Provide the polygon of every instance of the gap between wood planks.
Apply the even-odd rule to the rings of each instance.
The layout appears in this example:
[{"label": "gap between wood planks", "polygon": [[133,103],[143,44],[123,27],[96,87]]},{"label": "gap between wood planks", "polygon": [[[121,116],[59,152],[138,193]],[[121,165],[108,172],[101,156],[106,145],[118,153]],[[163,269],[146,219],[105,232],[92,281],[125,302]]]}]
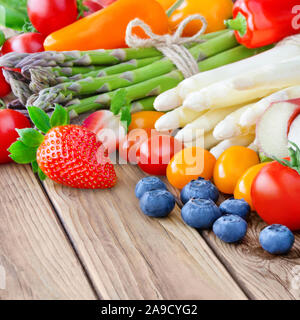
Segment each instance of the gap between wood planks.
[{"label": "gap between wood planks", "polygon": [[86,277],[89,284],[95,296],[98,300],[102,300],[101,294],[98,291],[93,282],[87,269],[86,268],[84,263],[80,257],[72,239],[65,227],[65,226],[59,214],[49,196],[43,184],[39,178],[37,174],[34,174],[35,178],[38,182],[46,198],[53,210],[55,214],[57,220],[62,229],[62,230],[74,253],[82,268],[83,272]]}]

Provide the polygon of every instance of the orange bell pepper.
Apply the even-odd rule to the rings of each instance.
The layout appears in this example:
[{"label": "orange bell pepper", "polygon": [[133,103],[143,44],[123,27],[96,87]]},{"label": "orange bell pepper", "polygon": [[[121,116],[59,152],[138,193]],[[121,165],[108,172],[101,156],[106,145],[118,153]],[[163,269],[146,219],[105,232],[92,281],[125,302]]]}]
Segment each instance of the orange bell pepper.
[{"label": "orange bell pepper", "polygon": [[[233,3],[232,0],[177,0],[157,0],[165,9],[170,7],[170,3],[172,2],[171,6],[180,1],[182,2],[177,9],[175,9],[169,18],[169,25],[172,32],[176,31],[177,28],[181,21],[188,17],[190,15],[196,14],[200,14],[204,16],[208,22],[208,26],[205,33],[213,32],[225,29],[224,21],[232,16]],[[183,34],[185,36],[191,36],[198,32],[201,28],[202,24],[200,21],[191,21],[186,27]]]},{"label": "orange bell pepper", "polygon": [[[44,44],[45,50],[62,51],[77,50],[112,49],[126,47],[125,36],[127,26],[130,21],[138,17],[151,27],[154,33],[162,35],[168,33],[168,18],[162,6],[155,0],[118,0],[109,6],[64,28],[53,33],[47,37]],[[146,37],[145,33],[139,28],[135,28],[135,33],[142,37]]]}]

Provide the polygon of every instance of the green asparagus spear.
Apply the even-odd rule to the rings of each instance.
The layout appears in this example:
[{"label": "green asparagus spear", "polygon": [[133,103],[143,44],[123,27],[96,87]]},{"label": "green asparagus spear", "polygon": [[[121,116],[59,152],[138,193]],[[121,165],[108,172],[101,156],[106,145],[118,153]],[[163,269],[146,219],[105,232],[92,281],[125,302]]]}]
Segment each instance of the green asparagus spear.
[{"label": "green asparagus spear", "polygon": [[[36,66],[49,67],[61,66],[64,67],[97,65],[111,65],[126,61],[151,57],[162,57],[162,53],[154,48],[127,48],[123,49],[105,50],[81,51],[58,52],[48,51],[31,54],[23,53],[12,53],[5,55],[0,58],[0,66],[12,68],[22,68],[27,66],[32,67]],[[205,41],[229,31],[218,31],[218,32],[206,34],[200,37],[199,39]],[[187,47],[189,47],[194,44],[188,44]]]},{"label": "green asparagus spear", "polygon": [[[145,98],[147,97],[156,96],[161,93],[176,86],[180,82],[184,79],[182,75],[179,71],[172,71],[171,73],[131,86],[124,89],[129,102]],[[114,91],[112,92],[98,95],[83,99],[74,104],[67,107],[68,112],[75,112],[79,114],[92,110],[101,109],[109,106],[113,97],[116,92]],[[51,108],[52,104],[44,104],[43,101],[37,101],[37,99],[34,103],[35,106],[46,109]]]},{"label": "green asparagus spear", "polygon": [[[176,67],[171,60],[167,58],[164,58],[142,68],[116,75],[99,78],[87,78],[75,82],[63,83],[51,88],[42,90],[39,95],[38,101],[43,101],[43,103],[66,103],[78,96],[109,92],[119,88],[125,87],[151,79],[168,73],[176,69]],[[190,49],[191,53],[195,59],[202,61],[205,57],[212,56],[225,50],[233,47],[237,45],[237,43],[233,33],[227,33],[200,44],[198,44]],[[38,84],[42,82],[39,80]]]}]

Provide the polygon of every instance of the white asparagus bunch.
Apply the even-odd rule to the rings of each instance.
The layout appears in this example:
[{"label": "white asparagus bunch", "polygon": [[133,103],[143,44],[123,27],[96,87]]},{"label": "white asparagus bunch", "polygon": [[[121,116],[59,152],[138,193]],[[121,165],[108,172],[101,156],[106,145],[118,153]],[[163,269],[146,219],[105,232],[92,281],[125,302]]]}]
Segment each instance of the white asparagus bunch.
[{"label": "white asparagus bunch", "polygon": [[200,147],[208,150],[210,149],[219,143],[219,141],[213,137],[213,131],[209,131],[203,135],[198,137],[194,140],[189,142],[184,142],[184,144],[186,148],[194,146]]},{"label": "white asparagus bunch", "polygon": [[184,102],[183,106],[198,111],[202,111],[207,109],[220,108],[244,103],[248,103],[256,99],[261,98],[286,87],[294,86],[300,83],[300,57],[291,59],[263,67],[259,70],[252,71],[247,73],[242,76],[237,76],[224,81],[218,82],[191,94],[187,98]]},{"label": "white asparagus bunch", "polygon": [[231,138],[237,136],[245,135],[249,133],[253,129],[251,125],[251,127],[243,127],[239,126],[240,119],[243,114],[246,110],[251,109],[255,106],[255,102],[254,104],[249,104],[242,107],[238,109],[226,116],[224,120],[220,121],[216,126],[213,132],[214,137],[218,140],[222,140]]},{"label": "white asparagus bunch", "polygon": [[165,114],[156,121],[155,126],[156,130],[158,131],[175,130],[182,127],[186,126],[189,123],[193,121],[206,112],[198,112],[188,108],[180,107],[179,107]]},{"label": "white asparagus bunch", "polygon": [[235,111],[241,107],[239,106],[230,107],[219,109],[213,109],[206,112],[195,120],[188,124],[181,130],[177,134],[175,137],[177,139],[184,142],[190,142],[194,140],[205,133],[213,130],[218,123],[222,120],[229,114]]},{"label": "white asparagus bunch", "polygon": [[266,97],[258,102],[251,108],[246,109],[241,116],[238,125],[245,128],[250,126],[255,125],[258,120],[270,105],[271,103],[281,101],[293,99],[300,98],[300,82],[299,80],[299,85],[297,86],[290,87],[283,90],[278,91],[271,95],[267,97]]},{"label": "white asparagus bunch", "polygon": [[223,152],[232,146],[244,146],[246,147],[252,144],[255,138],[255,134],[253,133],[251,134],[246,135],[242,136],[239,136],[232,138],[224,140],[211,149],[210,152],[214,155],[217,160]]},{"label": "white asparagus bunch", "polygon": [[242,135],[252,131],[256,124],[259,119],[271,104],[271,103],[281,101],[293,99],[300,98],[300,86],[294,86],[276,92],[268,96],[253,104],[248,105],[238,110],[232,114],[227,117],[216,126],[213,133],[215,137],[220,140],[227,139]]},{"label": "white asparagus bunch", "polygon": [[216,78],[220,81],[254,70],[258,70],[268,64],[272,64],[286,60],[300,55],[300,35],[296,35],[285,39],[279,43],[276,47],[252,57],[212,70],[200,73],[181,82],[177,87],[163,93],[156,98],[154,105],[155,109],[159,111],[168,111],[183,105],[184,101],[191,93],[202,89],[216,82]]}]

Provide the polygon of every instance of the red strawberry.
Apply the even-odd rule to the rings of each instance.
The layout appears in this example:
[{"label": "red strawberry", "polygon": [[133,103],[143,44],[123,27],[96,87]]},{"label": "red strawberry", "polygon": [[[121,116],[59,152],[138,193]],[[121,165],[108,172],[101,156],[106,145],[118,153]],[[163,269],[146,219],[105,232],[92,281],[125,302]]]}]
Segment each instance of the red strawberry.
[{"label": "red strawberry", "polygon": [[[18,141],[11,146],[9,150],[11,154],[12,159],[19,163],[32,163],[34,171],[39,173],[41,179],[45,178],[44,174],[57,183],[76,188],[94,189],[99,188],[103,189],[113,187],[117,180],[114,168],[108,156],[107,150],[97,138],[95,134],[82,126],[74,125],[68,125],[68,116],[65,109],[57,105],[51,119],[41,110],[35,107],[29,107],[28,110],[32,120],[40,131],[32,129],[22,129],[18,131],[20,137]],[[44,136],[40,133],[43,132],[47,135]]]},{"label": "red strawberry", "polygon": [[106,151],[101,142],[97,141],[95,134],[83,127],[74,125],[66,125],[51,129],[46,135],[43,142],[37,150],[37,161],[40,168],[49,178],[58,183],[77,188],[86,188],[90,189],[105,188],[110,188],[114,186],[116,182],[116,174],[114,168],[109,159]]}]

